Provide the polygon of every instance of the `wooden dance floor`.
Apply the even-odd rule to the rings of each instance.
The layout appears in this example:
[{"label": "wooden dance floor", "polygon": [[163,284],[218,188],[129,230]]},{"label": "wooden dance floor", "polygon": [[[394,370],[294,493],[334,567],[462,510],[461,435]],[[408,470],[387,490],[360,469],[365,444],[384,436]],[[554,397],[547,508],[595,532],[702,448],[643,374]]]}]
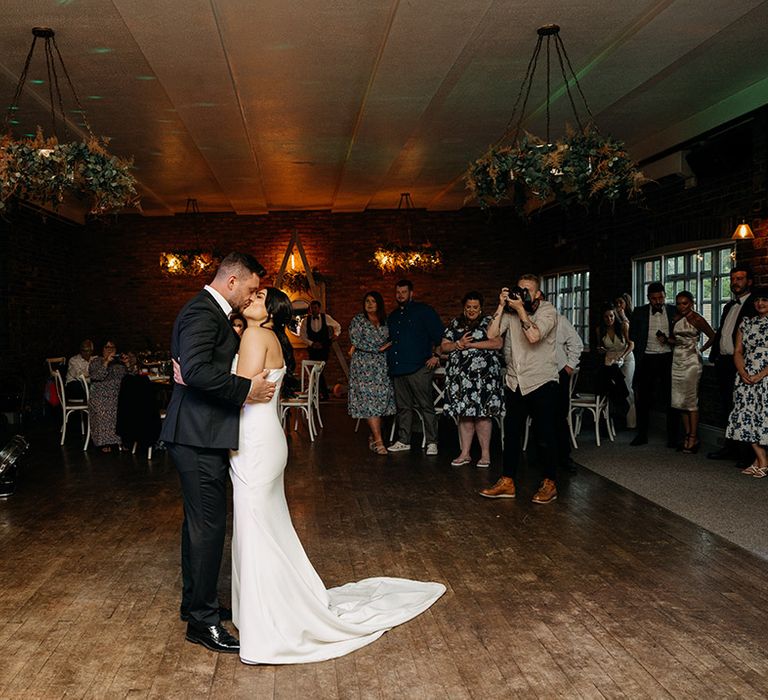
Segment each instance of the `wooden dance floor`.
[{"label": "wooden dance floor", "polygon": [[[419,451],[382,458],[368,451],[363,430],[356,435],[341,405],[325,408],[326,427],[313,445],[302,430],[292,436],[286,482],[294,523],[317,570],[329,587],[378,574],[444,582],[449,591],[427,612],[366,648],[338,660],[299,666],[244,666],[236,656],[215,654],[184,641],[184,624],[178,618],[180,579],[178,546],[181,506],[176,473],[161,451],[148,463],[145,457],[81,452],[75,425],[64,449],[59,448],[56,426],[29,432],[33,447],[16,495],[0,504],[0,698],[482,698],[763,698],[768,696],[768,563],[584,469],[561,485],[559,501],[544,507],[530,503],[535,479],[522,479],[517,500],[485,500],[476,494],[498,471],[449,467],[457,442],[450,423],[441,424],[441,456],[429,459]],[[222,599],[229,601],[229,571],[226,563],[221,576]]]}]

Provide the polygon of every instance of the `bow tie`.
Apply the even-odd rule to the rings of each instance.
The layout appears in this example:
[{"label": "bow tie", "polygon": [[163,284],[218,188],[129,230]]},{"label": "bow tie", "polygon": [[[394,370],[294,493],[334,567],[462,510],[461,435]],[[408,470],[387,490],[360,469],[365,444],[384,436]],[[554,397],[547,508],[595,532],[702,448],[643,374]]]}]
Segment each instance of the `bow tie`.
[{"label": "bow tie", "polygon": [[652,314],[661,314],[663,310],[664,309],[658,309],[658,310],[652,307],[651,306],[651,310]]}]

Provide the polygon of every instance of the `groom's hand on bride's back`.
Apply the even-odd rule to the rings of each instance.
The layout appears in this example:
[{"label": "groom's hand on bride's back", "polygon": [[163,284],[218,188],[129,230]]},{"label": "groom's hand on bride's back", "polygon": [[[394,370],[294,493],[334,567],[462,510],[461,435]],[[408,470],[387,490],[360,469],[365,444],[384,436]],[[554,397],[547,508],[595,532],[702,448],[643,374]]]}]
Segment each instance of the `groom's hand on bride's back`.
[{"label": "groom's hand on bride's back", "polygon": [[266,369],[259,374],[254,376],[251,381],[251,388],[247,400],[248,403],[257,402],[269,402],[275,393],[276,383],[266,380],[270,370]]}]

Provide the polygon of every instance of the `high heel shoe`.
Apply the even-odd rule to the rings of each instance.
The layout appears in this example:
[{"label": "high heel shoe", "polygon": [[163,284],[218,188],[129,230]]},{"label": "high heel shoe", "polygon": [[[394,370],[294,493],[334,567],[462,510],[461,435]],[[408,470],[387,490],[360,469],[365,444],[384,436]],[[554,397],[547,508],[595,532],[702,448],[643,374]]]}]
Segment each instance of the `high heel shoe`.
[{"label": "high heel shoe", "polygon": [[694,435],[686,435],[684,446],[682,452],[685,454],[695,454],[698,452],[700,445],[700,440]]}]

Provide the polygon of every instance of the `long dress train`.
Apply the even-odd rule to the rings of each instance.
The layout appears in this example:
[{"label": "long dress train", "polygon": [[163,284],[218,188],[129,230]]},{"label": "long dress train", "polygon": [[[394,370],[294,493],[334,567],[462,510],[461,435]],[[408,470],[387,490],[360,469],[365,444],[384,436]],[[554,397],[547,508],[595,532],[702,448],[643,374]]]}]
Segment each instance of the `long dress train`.
[{"label": "long dress train", "polygon": [[231,453],[231,474],[234,498],[234,520],[232,550],[232,600],[233,620],[240,633],[240,658],[245,663],[289,664],[321,661],[341,656],[368,644],[393,627],[413,618],[431,606],[446,590],[443,584],[384,577],[366,579],[327,590],[311,564],[293,527],[285,496],[283,477],[287,459],[287,443],[277,412],[279,385],[285,369],[270,371],[269,380],[279,383],[271,403],[247,404],[241,412],[239,450]]}]

